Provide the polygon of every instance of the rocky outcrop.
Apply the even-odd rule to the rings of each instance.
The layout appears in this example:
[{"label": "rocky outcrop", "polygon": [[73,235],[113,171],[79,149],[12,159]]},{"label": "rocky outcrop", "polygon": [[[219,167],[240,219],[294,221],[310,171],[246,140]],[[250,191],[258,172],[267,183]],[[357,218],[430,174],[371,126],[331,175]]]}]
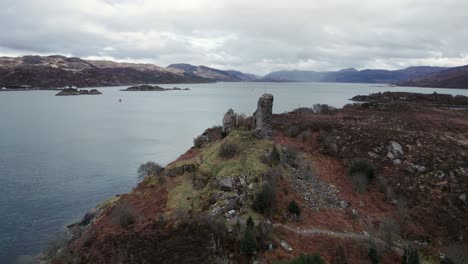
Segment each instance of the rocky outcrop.
[{"label": "rocky outcrop", "polygon": [[257,137],[262,138],[270,138],[272,135],[272,117],[273,99],[273,95],[269,94],[264,94],[259,98],[258,102],[257,109],[253,115],[254,128],[256,132]]},{"label": "rocky outcrop", "polygon": [[69,88],[68,89],[64,89],[55,95],[58,96],[70,96],[79,95],[81,94],[77,89]]},{"label": "rocky outcrop", "polygon": [[168,169],[166,169],[164,174],[169,177],[173,177],[182,175],[187,172],[195,172],[197,169],[197,165],[195,164],[185,164],[183,165]]},{"label": "rocky outcrop", "polygon": [[98,95],[103,94],[101,92],[96,89],[91,89],[89,92],[90,95]]},{"label": "rocky outcrop", "polygon": [[85,90],[80,90],[73,88],[62,89],[58,94],[57,92],[56,96],[67,96],[86,95],[98,95],[102,94],[101,92],[95,89],[89,90],[91,91]]},{"label": "rocky outcrop", "polygon": [[204,131],[201,135],[195,138],[194,139],[194,147],[196,148],[200,148],[209,143],[221,139],[223,136],[223,128],[219,126],[214,126],[216,127],[209,128]]}]

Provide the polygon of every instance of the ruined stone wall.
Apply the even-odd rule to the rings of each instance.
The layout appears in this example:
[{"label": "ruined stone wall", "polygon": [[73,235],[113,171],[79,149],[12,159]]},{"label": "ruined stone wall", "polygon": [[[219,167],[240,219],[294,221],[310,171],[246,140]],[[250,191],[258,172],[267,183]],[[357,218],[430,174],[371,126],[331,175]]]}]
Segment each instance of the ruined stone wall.
[{"label": "ruined stone wall", "polygon": [[258,102],[257,109],[253,116],[254,118],[254,127],[256,131],[258,137],[265,138],[270,138],[272,135],[272,117],[273,99],[273,95],[269,94],[264,94],[259,98]]},{"label": "ruined stone wall", "polygon": [[235,113],[233,109],[230,108],[225,114],[223,118],[223,132],[225,133],[229,133],[232,129],[237,127],[238,118],[236,113]]}]

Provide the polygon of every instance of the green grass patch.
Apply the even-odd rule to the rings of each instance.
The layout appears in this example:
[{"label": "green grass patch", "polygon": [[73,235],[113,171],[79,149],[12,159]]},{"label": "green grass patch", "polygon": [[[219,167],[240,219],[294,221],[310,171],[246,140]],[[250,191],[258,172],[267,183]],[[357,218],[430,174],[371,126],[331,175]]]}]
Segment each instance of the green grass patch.
[{"label": "green grass patch", "polygon": [[112,205],[119,200],[120,200],[120,196],[113,196],[113,197],[108,199],[102,203],[98,205],[99,210],[100,209],[104,209],[107,208],[107,207]]},{"label": "green grass patch", "polygon": [[[205,149],[203,153],[203,161],[199,169],[203,173],[213,176],[223,176],[244,175],[248,174],[253,175],[259,175],[269,168],[261,162],[261,157],[266,154],[271,147],[272,143],[266,140],[257,140],[250,131],[234,130],[223,140],[212,145]],[[237,146],[239,151],[238,155],[231,159],[224,159],[218,156],[221,145],[225,142],[229,142]]]},{"label": "green grass patch", "polygon": [[[183,177],[177,186],[176,186],[169,191],[168,196],[167,206],[172,209],[181,208],[188,208],[192,206],[192,199],[196,199],[197,191],[193,187],[191,181],[185,177]],[[191,199],[186,199],[190,197]]]}]

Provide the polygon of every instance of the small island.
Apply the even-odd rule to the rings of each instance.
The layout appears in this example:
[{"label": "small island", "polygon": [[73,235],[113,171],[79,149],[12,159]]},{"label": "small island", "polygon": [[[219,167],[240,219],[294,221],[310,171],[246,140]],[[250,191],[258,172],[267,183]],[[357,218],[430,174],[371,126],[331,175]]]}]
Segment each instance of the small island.
[{"label": "small island", "polygon": [[55,95],[58,96],[67,96],[86,95],[98,95],[102,94],[101,92],[96,89],[92,89],[88,91],[89,90],[83,90],[85,89],[80,90],[73,88],[67,88],[60,91],[60,92]]},{"label": "small island", "polygon": [[126,89],[120,90],[123,91],[174,91],[189,90],[191,89],[185,88],[184,89],[175,87],[173,88],[165,88],[155,85],[156,86],[148,85],[136,85],[138,86],[133,86]]}]

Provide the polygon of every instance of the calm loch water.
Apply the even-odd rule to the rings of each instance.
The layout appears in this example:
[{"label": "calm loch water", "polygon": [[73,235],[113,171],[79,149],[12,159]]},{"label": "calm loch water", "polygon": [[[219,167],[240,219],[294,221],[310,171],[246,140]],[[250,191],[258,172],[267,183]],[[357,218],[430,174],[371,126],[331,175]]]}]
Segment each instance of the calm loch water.
[{"label": "calm loch water", "polygon": [[430,93],[435,92],[468,95],[468,90],[420,88],[380,87],[374,84],[294,83],[216,83],[210,84],[176,85],[182,88],[189,87],[190,91],[144,92],[123,92],[121,87],[98,88],[104,95],[94,96],[54,97],[54,91],[0,92],[0,263],[13,263],[22,256],[35,254],[41,250],[52,236],[65,229],[66,225],[78,219],[90,208],[116,194],[129,191],[136,184],[136,170],[140,163],[151,160],[166,165],[192,146],[192,139],[203,132],[205,128],[221,124],[222,116],[229,107],[240,113],[253,114],[259,96],[266,92],[274,94],[274,112],[278,113],[319,103],[342,107],[353,95],[392,90]]}]

